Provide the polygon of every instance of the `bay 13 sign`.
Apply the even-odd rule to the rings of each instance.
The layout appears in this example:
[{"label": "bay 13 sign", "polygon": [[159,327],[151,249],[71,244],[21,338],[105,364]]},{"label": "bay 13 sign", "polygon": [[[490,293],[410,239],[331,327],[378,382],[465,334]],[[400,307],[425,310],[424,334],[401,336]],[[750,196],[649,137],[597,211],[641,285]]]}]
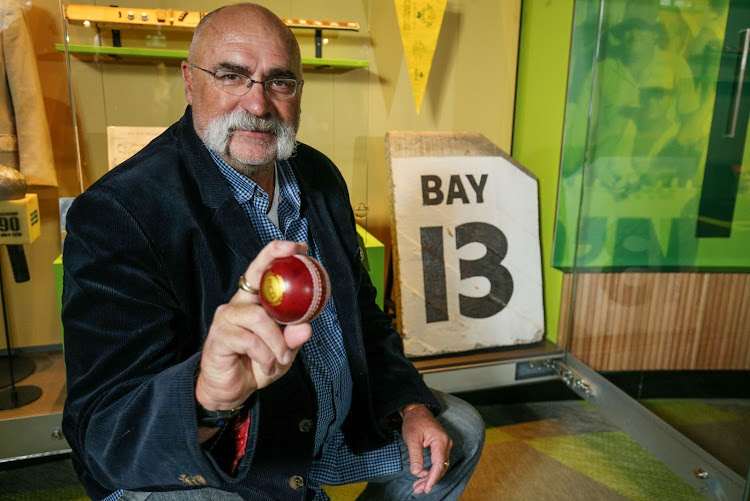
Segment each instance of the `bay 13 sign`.
[{"label": "bay 13 sign", "polygon": [[390,160],[391,203],[395,221],[394,241],[396,277],[399,289],[397,318],[404,340],[406,355],[414,357],[538,342],[544,335],[543,297],[539,238],[538,193],[537,180],[507,156],[417,156],[397,157],[392,154]]}]

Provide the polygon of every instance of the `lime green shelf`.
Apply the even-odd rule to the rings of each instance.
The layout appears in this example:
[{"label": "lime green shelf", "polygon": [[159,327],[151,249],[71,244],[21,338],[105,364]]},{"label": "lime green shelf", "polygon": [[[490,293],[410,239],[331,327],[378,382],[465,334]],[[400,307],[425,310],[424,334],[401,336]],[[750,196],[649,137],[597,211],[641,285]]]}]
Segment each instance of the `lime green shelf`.
[{"label": "lime green shelf", "polygon": [[[80,55],[101,55],[134,58],[171,59],[181,60],[187,57],[188,50],[177,50],[142,48],[137,48],[102,46],[78,45],[68,45],[68,49],[71,54]],[[349,69],[366,68],[370,65],[369,61],[320,58],[306,58],[302,57],[302,63],[305,68],[318,68]],[[55,49],[60,52],[64,52],[65,48],[64,44],[55,44]]]}]

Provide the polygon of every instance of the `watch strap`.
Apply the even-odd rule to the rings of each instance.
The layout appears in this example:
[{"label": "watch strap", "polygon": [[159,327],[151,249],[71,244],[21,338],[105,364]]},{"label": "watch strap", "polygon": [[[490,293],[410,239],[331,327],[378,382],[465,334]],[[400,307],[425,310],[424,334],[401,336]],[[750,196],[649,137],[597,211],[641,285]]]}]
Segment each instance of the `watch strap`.
[{"label": "watch strap", "polygon": [[238,415],[244,406],[242,405],[232,409],[224,410],[206,410],[201,404],[196,401],[197,418],[199,427],[206,428],[210,428],[223,427],[233,418]]}]

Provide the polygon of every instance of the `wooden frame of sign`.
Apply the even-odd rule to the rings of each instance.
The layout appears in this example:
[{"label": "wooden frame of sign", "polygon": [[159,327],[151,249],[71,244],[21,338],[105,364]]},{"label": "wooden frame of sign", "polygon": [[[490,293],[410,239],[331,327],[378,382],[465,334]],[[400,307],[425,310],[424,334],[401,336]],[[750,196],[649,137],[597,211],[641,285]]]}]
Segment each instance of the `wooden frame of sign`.
[{"label": "wooden frame of sign", "polygon": [[397,309],[397,325],[404,338],[405,353],[412,358],[541,342],[544,335],[543,297],[539,233],[538,182],[534,175],[482,135],[477,133],[392,131],[386,134],[386,160],[390,202],[395,301]]}]

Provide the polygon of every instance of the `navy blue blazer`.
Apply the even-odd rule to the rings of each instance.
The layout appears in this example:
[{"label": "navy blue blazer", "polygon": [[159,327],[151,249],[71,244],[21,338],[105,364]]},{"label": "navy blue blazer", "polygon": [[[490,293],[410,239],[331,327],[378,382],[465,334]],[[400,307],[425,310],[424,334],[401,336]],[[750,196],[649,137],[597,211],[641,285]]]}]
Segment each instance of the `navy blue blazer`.
[{"label": "navy blue blazer", "polygon": [[[288,483],[292,475],[308,476],[315,434],[299,431],[299,421],[316,415],[314,386],[299,359],[283,378],[252,396],[250,433],[246,453],[234,477],[225,473],[198,442],[193,377],[216,308],[233,297],[238,278],[262,247],[259,237],[232,194],[227,183],[194,130],[189,106],[184,117],[129,160],[100,179],[74,201],[67,215],[67,235],[64,245],[63,317],[68,391],[62,428],[73,451],[73,463],[89,495],[96,500],[119,488],[134,490],[172,490],[189,488],[180,478],[202,476],[208,486],[239,493],[246,499],[304,499],[304,489],[291,490]],[[330,276],[354,384],[351,409],[343,428],[348,445],[358,453],[384,444],[388,418],[407,403],[420,402],[440,407],[403,351],[400,335],[391,328],[391,320],[375,303],[375,290],[361,262],[354,221],[345,182],[333,163],[319,152],[301,143],[291,161],[302,193],[302,212],[321,250],[322,261]]]}]

